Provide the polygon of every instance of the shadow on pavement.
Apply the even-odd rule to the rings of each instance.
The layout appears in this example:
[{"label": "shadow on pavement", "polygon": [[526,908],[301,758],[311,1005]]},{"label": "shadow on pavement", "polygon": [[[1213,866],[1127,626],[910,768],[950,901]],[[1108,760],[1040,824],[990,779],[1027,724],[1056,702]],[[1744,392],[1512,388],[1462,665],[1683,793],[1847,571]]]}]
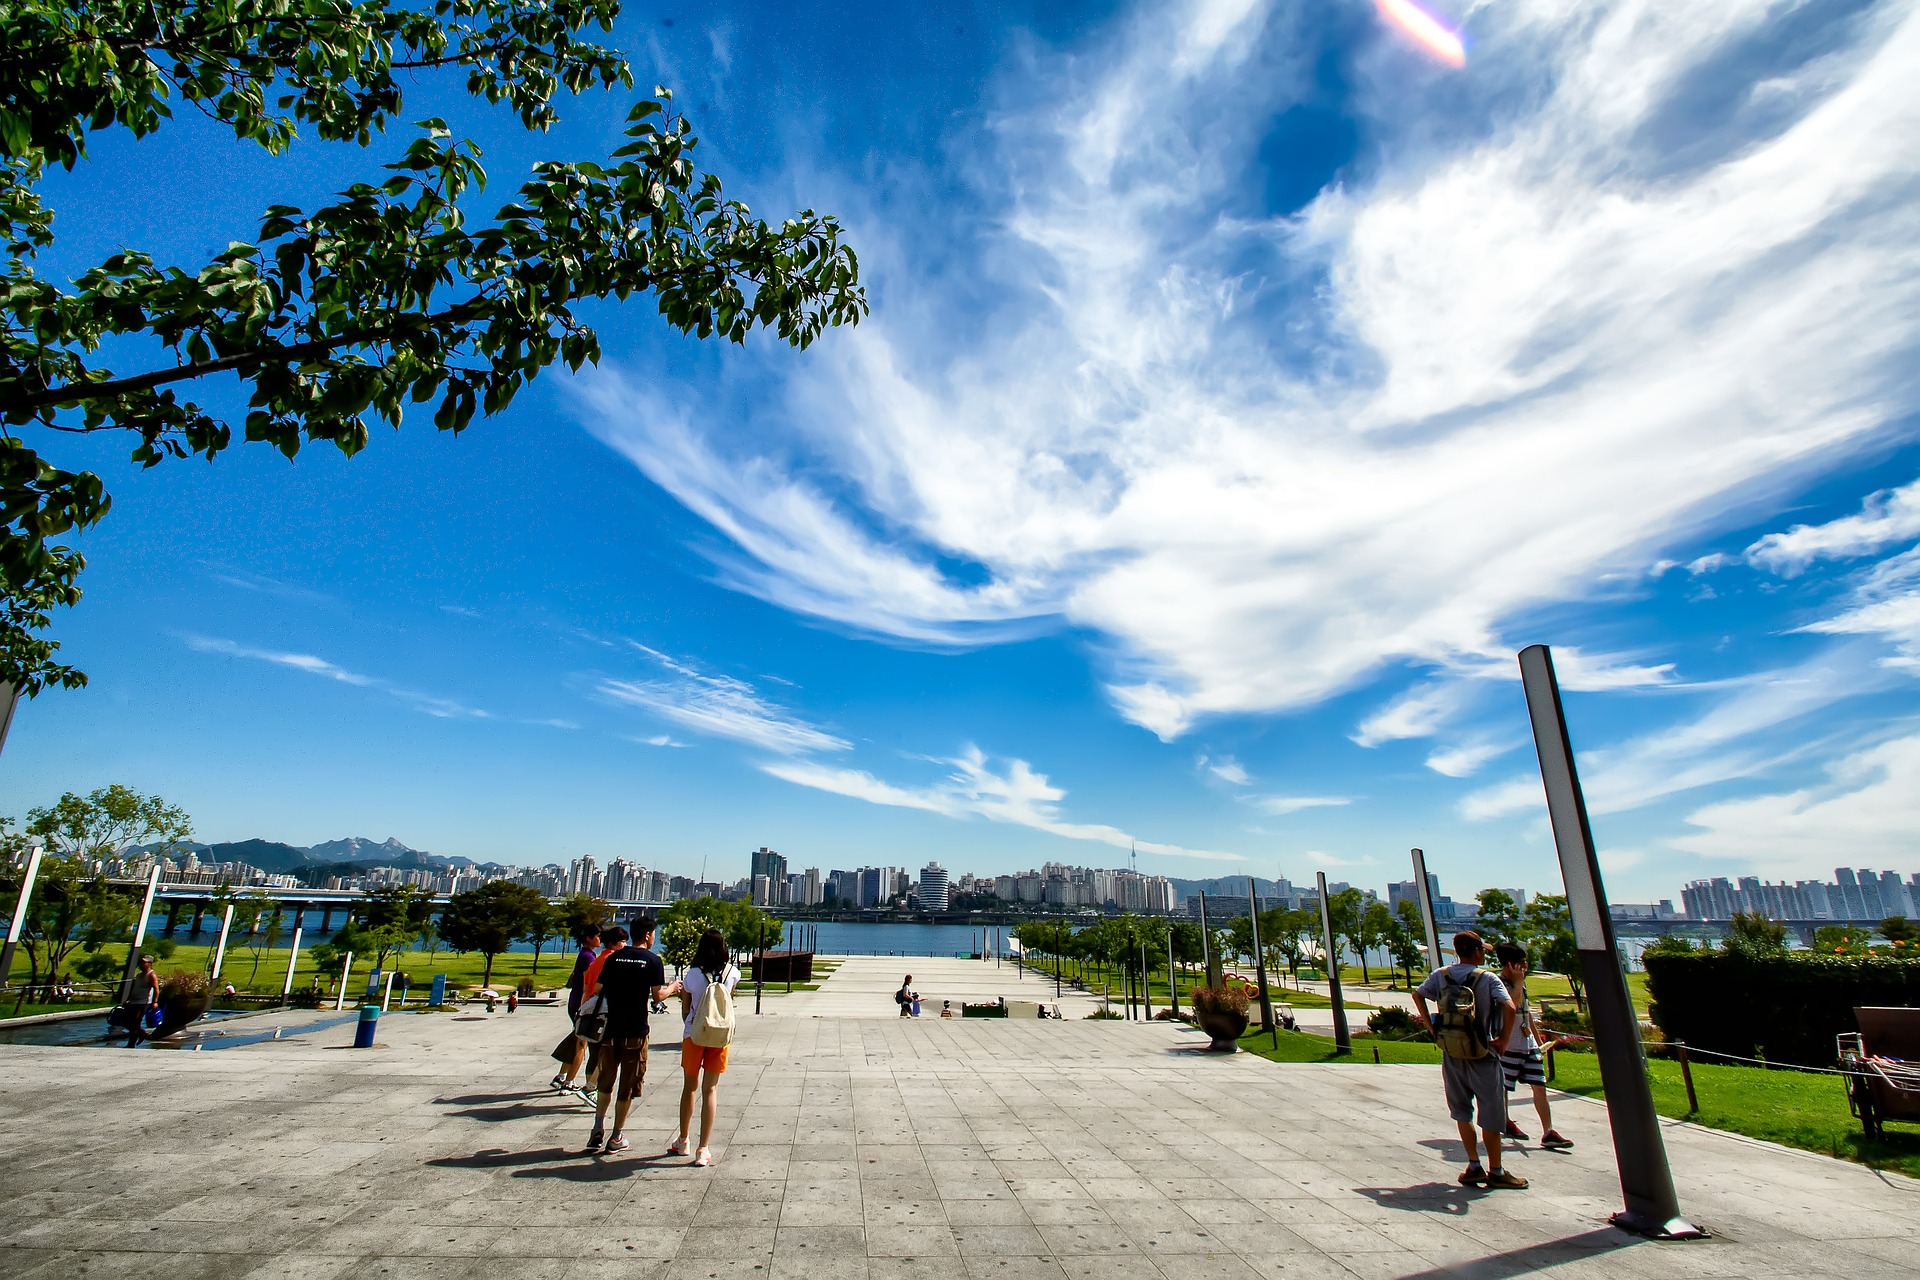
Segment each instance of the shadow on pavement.
[{"label": "shadow on pavement", "polygon": [[1538,1273],[1560,1267],[1571,1261],[1594,1257],[1600,1252],[1651,1243],[1612,1228],[1603,1228],[1579,1235],[1526,1247],[1472,1261],[1446,1264],[1406,1276],[1401,1280],[1486,1280]]},{"label": "shadow on pavement", "polygon": [[1410,1212],[1424,1212],[1455,1216],[1467,1214],[1470,1203],[1491,1193],[1479,1188],[1463,1186],[1456,1183],[1432,1182],[1401,1188],[1355,1188],[1356,1193],[1365,1196],[1383,1206]]}]

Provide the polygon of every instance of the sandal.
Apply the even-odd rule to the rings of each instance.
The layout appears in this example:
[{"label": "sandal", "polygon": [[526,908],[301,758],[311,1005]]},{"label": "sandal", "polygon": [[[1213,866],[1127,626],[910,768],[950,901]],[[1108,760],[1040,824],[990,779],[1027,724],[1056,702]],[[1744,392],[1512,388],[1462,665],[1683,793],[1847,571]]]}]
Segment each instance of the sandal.
[{"label": "sandal", "polygon": [[698,1167],[709,1167],[714,1162],[708,1148],[702,1147],[698,1151],[692,1165]]},{"label": "sandal", "polygon": [[678,1137],[667,1148],[666,1154],[672,1156],[684,1156],[688,1154],[688,1145],[689,1139],[685,1137]]}]

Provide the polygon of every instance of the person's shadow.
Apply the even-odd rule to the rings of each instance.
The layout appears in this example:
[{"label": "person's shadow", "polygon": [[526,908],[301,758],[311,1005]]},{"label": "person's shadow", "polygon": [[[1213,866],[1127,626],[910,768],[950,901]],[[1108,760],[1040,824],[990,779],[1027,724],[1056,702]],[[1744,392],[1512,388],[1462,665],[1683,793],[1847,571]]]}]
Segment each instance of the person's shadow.
[{"label": "person's shadow", "polygon": [[1447,1216],[1465,1216],[1472,1202],[1486,1193],[1480,1188],[1445,1182],[1431,1182],[1398,1188],[1355,1188],[1356,1192],[1385,1207],[1410,1212],[1435,1213]]},{"label": "person's shadow", "polygon": [[471,1156],[438,1158],[424,1162],[431,1167],[485,1170],[510,1169],[509,1177],[559,1179],[584,1183],[603,1183],[631,1178],[664,1156],[604,1159],[585,1151],[556,1147],[530,1151],[482,1150]]}]

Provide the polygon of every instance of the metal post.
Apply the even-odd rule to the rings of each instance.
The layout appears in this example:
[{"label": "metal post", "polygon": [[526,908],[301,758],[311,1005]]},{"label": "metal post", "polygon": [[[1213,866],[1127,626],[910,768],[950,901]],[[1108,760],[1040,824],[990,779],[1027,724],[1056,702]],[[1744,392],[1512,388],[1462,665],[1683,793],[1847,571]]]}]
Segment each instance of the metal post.
[{"label": "metal post", "polygon": [[1172,930],[1170,926],[1167,933],[1167,951],[1169,967],[1169,987],[1170,1009],[1173,1016],[1176,1020],[1179,1015],[1179,1008],[1174,968],[1175,962]]},{"label": "metal post", "polygon": [[1423,850],[1415,847],[1411,852],[1417,896],[1417,901],[1422,917],[1431,970],[1437,970],[1446,966],[1446,958],[1441,950],[1427,870]]},{"label": "metal post", "polygon": [[1644,1050],[1628,984],[1618,958],[1616,942],[1550,651],[1544,644],[1521,650],[1519,664],[1582,971],[1586,981],[1594,1040],[1626,1208],[1611,1220],[1622,1228],[1659,1239],[1690,1238],[1704,1234],[1682,1216],[1651,1093]]},{"label": "metal post", "polygon": [[1148,953],[1144,938],[1138,941],[1138,950],[1140,959],[1142,980],[1143,1014],[1143,1021],[1152,1021],[1150,970],[1148,964]]},{"label": "metal post", "polygon": [[1259,930],[1258,913],[1257,880],[1249,876],[1249,897],[1250,918],[1261,1019],[1261,1030],[1273,1036],[1277,1048],[1277,1034],[1270,993],[1267,988],[1267,977],[1264,965],[1264,955]]},{"label": "metal post", "polygon": [[219,936],[213,960],[210,981],[218,981],[222,969],[235,907],[230,901],[225,907]]},{"label": "metal post", "polygon": [[1673,1046],[1676,1051],[1681,1068],[1684,1083],[1689,1102],[1689,1115],[1699,1111],[1694,1082],[1691,1073],[1687,1046],[1684,1041],[1674,1041]]},{"label": "metal post", "polygon": [[[0,988],[4,986],[12,965],[25,924],[31,898],[43,856],[42,847],[35,845],[30,848],[27,862],[4,947],[0,949]],[[0,726],[0,739],[4,738],[4,726]]]},{"label": "metal post", "polygon": [[302,926],[296,925],[291,943],[289,958],[282,998],[282,1008],[286,1007],[289,1002],[302,935]]},{"label": "metal post", "polygon": [[1337,1054],[1351,1053],[1351,1040],[1340,982],[1337,953],[1331,919],[1325,872],[1317,872],[1317,885],[1325,948],[1325,964],[1329,981],[1329,990],[1332,1006]]},{"label": "metal post", "polygon": [[761,1003],[764,981],[765,935],[765,920],[763,915],[758,923],[755,971],[755,1015],[761,1014]]},{"label": "metal post", "polygon": [[384,1012],[389,1008],[393,983],[396,976],[396,971],[387,971],[384,976],[380,1008]]},{"label": "metal post", "polygon": [[339,1012],[343,1007],[354,955],[349,950],[345,955],[340,977],[335,1009]]},{"label": "metal post", "polygon": [[796,949],[795,944],[795,926],[788,925],[788,943],[786,992],[791,994],[793,982],[794,953]]},{"label": "metal post", "polygon": [[147,921],[162,871],[157,857],[151,870],[145,895],[139,914],[126,968],[118,995],[118,1003],[125,1003],[136,971],[146,932]]},{"label": "metal post", "polygon": [[1222,974],[1218,956],[1214,953],[1206,913],[1206,894],[1201,890],[1198,894],[1200,912],[1199,919],[1203,945],[1203,961],[1207,986],[1217,990],[1222,984]]},{"label": "metal post", "polygon": [[1056,1005],[1061,997],[1061,953],[1064,949],[1066,933],[1066,925],[1058,925],[1055,931],[1054,939],[1056,990]]}]

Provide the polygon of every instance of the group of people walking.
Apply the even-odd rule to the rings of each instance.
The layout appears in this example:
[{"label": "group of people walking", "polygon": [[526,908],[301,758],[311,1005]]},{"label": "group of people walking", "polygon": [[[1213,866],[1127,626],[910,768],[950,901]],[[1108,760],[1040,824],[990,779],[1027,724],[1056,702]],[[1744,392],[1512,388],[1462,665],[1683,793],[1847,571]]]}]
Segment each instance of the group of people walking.
[{"label": "group of people walking", "polygon": [[[679,977],[669,982],[664,961],[653,949],[657,925],[653,917],[640,917],[630,931],[615,925],[582,936],[568,988],[568,1014],[576,1029],[554,1054],[563,1064],[550,1085],[592,1099],[596,1111],[586,1150],[613,1153],[630,1148],[623,1131],[634,1099],[641,1092],[647,1067],[652,1014],[667,1011],[666,1000],[680,1001],[682,1083],[678,1135],[666,1148],[666,1156],[693,1155],[694,1166],[711,1165],[710,1143],[716,1117],[719,1077],[725,1073],[733,1025],[731,996],[740,976],[720,930],[709,929],[700,937],[691,963]],[[698,1146],[690,1142],[695,1095],[701,1100]],[[605,1127],[609,1109],[613,1118],[611,1132]],[[589,1085],[577,1084],[584,1070]]]}]

